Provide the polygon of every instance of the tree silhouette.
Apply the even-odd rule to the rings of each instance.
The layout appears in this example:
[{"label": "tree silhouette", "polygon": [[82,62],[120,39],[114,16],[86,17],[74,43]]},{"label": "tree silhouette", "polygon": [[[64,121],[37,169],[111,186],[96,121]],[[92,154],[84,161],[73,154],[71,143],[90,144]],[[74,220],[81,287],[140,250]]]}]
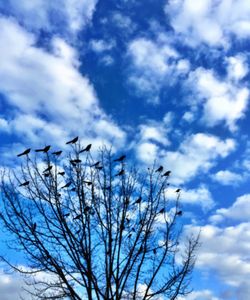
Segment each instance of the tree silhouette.
[{"label": "tree silhouette", "polygon": [[[116,158],[108,148],[102,148],[93,157],[89,150],[82,153],[83,146],[75,139],[68,142],[70,150],[67,157],[55,155],[55,152],[44,151],[39,154],[28,154],[19,158],[22,162],[19,172],[3,172],[1,179],[2,201],[0,218],[3,224],[14,238],[11,247],[26,254],[28,267],[19,267],[5,257],[1,258],[13,269],[31,277],[28,281],[32,288],[27,290],[37,299],[116,299],[173,299],[190,292],[189,281],[194,265],[195,253],[198,243],[198,237],[189,237],[184,245],[179,243],[181,231],[181,212],[179,202],[180,192],[176,193],[176,200],[168,200],[169,175],[164,177],[154,166],[143,171],[130,166],[125,155]],[[49,275],[42,279],[37,277],[38,272]],[[185,249],[180,255],[179,248]]]}]

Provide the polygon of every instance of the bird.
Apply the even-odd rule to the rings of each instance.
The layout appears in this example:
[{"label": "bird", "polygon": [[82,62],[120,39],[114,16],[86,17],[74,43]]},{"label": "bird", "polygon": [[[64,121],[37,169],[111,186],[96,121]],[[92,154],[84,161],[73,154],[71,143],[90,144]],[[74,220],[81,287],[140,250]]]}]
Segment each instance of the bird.
[{"label": "bird", "polygon": [[160,214],[165,212],[165,209],[163,207],[159,212]]},{"label": "bird", "polygon": [[178,189],[177,188],[175,192],[178,193],[182,190],[179,188]]},{"label": "bird", "polygon": [[163,177],[164,176],[168,176],[166,177],[170,176],[171,172],[170,170],[166,171],[162,176]]},{"label": "bird", "polygon": [[124,169],[120,170],[115,176],[119,176],[124,175],[125,172]]},{"label": "bird", "polygon": [[81,160],[79,159],[73,159],[75,160],[70,160],[70,164],[71,162],[74,166],[74,164],[81,163]]},{"label": "bird", "polygon": [[89,186],[93,184],[92,183],[91,181],[82,181],[85,183]]},{"label": "bird", "polygon": [[162,172],[163,170],[163,166],[161,166],[154,172]]},{"label": "bird", "polygon": [[128,236],[129,240],[131,238],[132,234],[133,233],[129,233]]},{"label": "bird", "polygon": [[143,246],[141,245],[139,249],[138,253],[142,253],[143,251]]},{"label": "bird", "polygon": [[42,152],[47,153],[49,150],[51,146],[49,145],[47,146],[43,147],[45,148],[40,149],[36,149],[35,152]]},{"label": "bird", "polygon": [[73,220],[77,220],[81,218],[81,216],[83,215],[79,214],[73,218]]},{"label": "bird", "polygon": [[134,204],[138,204],[141,203],[142,199],[141,195],[134,203]]},{"label": "bird", "polygon": [[62,172],[58,172],[59,175],[64,176],[65,174],[65,172],[63,170]]},{"label": "bird", "polygon": [[49,166],[42,172],[45,173],[51,170],[53,167],[52,165]]},{"label": "bird", "polygon": [[97,166],[96,169],[98,170],[102,170],[103,168],[103,166]]},{"label": "bird", "polygon": [[155,255],[157,251],[154,247],[153,252]]},{"label": "bird", "polygon": [[18,186],[20,187],[24,186],[28,186],[29,185],[29,181],[26,181],[22,183]]},{"label": "bird", "polygon": [[66,213],[65,215],[64,213],[64,217],[69,217],[70,215],[70,213]]},{"label": "bird", "polygon": [[88,144],[85,148],[80,151],[79,153],[85,152],[86,150],[86,152],[90,151],[92,144]]},{"label": "bird", "polygon": [[52,154],[57,156],[61,155],[62,151],[61,149],[60,151],[58,151],[52,152]]},{"label": "bird", "polygon": [[125,218],[128,223],[130,222],[130,219],[127,217]]},{"label": "bird", "polygon": [[76,231],[76,234],[79,234],[81,230],[82,229],[80,229]]},{"label": "bird", "polygon": [[71,189],[71,191],[75,192],[76,190],[75,186],[74,188]]},{"label": "bird", "polygon": [[73,139],[65,143],[68,144],[73,144],[77,142],[78,140],[78,136]]},{"label": "bird", "polygon": [[27,155],[29,152],[30,154],[31,148],[29,148],[27,149],[21,153],[17,155],[19,157],[25,155]]},{"label": "bird", "polygon": [[182,216],[183,212],[181,210],[177,212],[176,215],[181,216]]},{"label": "bird", "polygon": [[51,173],[43,173],[44,176],[47,177],[51,176]]},{"label": "bird", "polygon": [[65,188],[69,187],[72,183],[73,182],[69,182],[67,183],[62,187],[60,188]]},{"label": "bird", "polygon": [[120,228],[121,228],[121,231],[125,230],[125,227],[123,223]]},{"label": "bird", "polygon": [[123,155],[118,158],[113,161],[115,162],[122,162],[126,157],[126,155]]},{"label": "bird", "polygon": [[84,209],[84,212],[85,214],[89,212],[91,208],[90,206],[86,206]]},{"label": "bird", "polygon": [[98,167],[98,166],[100,163],[100,161],[97,161],[97,162],[91,165],[90,167]]},{"label": "bird", "polygon": [[33,225],[32,223],[32,232],[35,232],[37,226],[36,221]]}]

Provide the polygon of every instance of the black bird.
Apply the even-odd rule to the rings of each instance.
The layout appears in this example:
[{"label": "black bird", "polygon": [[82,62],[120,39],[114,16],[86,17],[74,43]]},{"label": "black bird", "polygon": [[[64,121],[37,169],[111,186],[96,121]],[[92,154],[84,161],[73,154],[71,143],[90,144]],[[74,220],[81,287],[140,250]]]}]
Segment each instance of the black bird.
[{"label": "black bird", "polygon": [[122,170],[118,172],[115,176],[119,176],[124,175],[125,172],[123,168]]},{"label": "black bird", "polygon": [[97,166],[96,169],[98,170],[102,170],[103,168],[103,166]]},{"label": "black bird", "polygon": [[90,206],[86,206],[84,209],[84,212],[85,214],[89,212],[91,208]]},{"label": "black bird", "polygon": [[49,145],[47,146],[43,147],[45,148],[40,149],[36,149],[35,152],[42,152],[47,153],[49,150],[51,146]]},{"label": "black bird", "polygon": [[82,181],[89,186],[92,185],[92,182],[90,181]]},{"label": "black bird", "polygon": [[75,167],[78,165],[72,160],[70,160],[70,163]]},{"label": "black bird", "polygon": [[18,186],[20,187],[24,186],[28,186],[29,185],[29,181],[26,181],[22,183]]},{"label": "black bird", "polygon": [[52,165],[49,166],[42,172],[45,173],[51,170],[53,167]]},{"label": "black bird", "polygon": [[79,234],[81,230],[82,229],[80,229],[76,231],[76,234]]},{"label": "black bird", "polygon": [[77,220],[81,218],[81,216],[83,215],[79,214],[73,218],[73,220]]},{"label": "black bird", "polygon": [[31,149],[29,149],[31,148],[27,149],[21,153],[17,155],[19,157],[24,155],[28,155],[26,154],[30,153]]},{"label": "black bird", "polygon": [[183,212],[181,210],[177,212],[176,215],[181,216],[182,216]]},{"label": "black bird", "polygon": [[60,151],[58,151],[52,152],[52,154],[57,156],[61,155],[62,151],[61,149]]},{"label": "black bird", "polygon": [[62,187],[60,188],[65,188],[69,187],[72,183],[73,182],[69,182],[67,183]]},{"label": "black bird", "polygon": [[74,188],[71,189],[71,191],[75,192],[76,190],[75,186]]},{"label": "black bird", "polygon": [[125,230],[125,227],[123,223],[121,226],[121,231]]},{"label": "black bird", "polygon": [[32,223],[32,232],[35,232],[37,225],[35,222],[33,225]]},{"label": "black bird", "polygon": [[155,249],[153,249],[153,253],[156,255],[157,250]]},{"label": "black bird", "polygon": [[170,170],[166,171],[162,176],[163,177],[164,176],[168,176],[166,177],[170,176],[171,172]]},{"label": "black bird", "polygon": [[81,160],[79,159],[73,159],[75,160],[70,160],[70,163],[74,165],[78,164],[76,163],[81,163]]},{"label": "black bird", "polygon": [[179,188],[178,189],[177,188],[175,192],[178,193],[182,190]]},{"label": "black bird", "polygon": [[122,155],[122,156],[114,160],[114,162],[122,162],[126,157],[126,155]]},{"label": "black bird", "polygon": [[138,253],[142,253],[143,251],[143,246],[141,245],[139,249]]},{"label": "black bird", "polygon": [[126,216],[126,220],[129,224],[130,220],[128,217],[127,218]]},{"label": "black bird", "polygon": [[43,173],[44,176],[47,177],[51,176],[51,173]]},{"label": "black bird", "polygon": [[65,172],[63,170],[62,172],[58,172],[59,175],[64,176],[65,174]]},{"label": "black bird", "polygon": [[97,167],[100,163],[100,161],[99,161],[94,164],[89,167]]},{"label": "black bird", "polygon": [[158,212],[161,214],[165,212],[165,209],[163,208]]},{"label": "black bird", "polygon": [[70,213],[66,213],[65,215],[64,213],[64,217],[69,217],[70,215]]},{"label": "black bird", "polygon": [[78,136],[73,139],[65,143],[68,144],[73,144],[77,142],[78,140]]},{"label": "black bird", "polygon": [[162,172],[163,170],[163,166],[161,166],[154,172]]},{"label": "black bird", "polygon": [[85,152],[86,150],[86,152],[90,151],[92,144],[88,144],[85,148],[80,151],[79,153]]},{"label": "black bird", "polygon": [[129,240],[132,236],[132,233],[129,233],[128,236]]},{"label": "black bird", "polygon": [[134,204],[138,204],[141,203],[142,199],[141,195],[134,203]]}]

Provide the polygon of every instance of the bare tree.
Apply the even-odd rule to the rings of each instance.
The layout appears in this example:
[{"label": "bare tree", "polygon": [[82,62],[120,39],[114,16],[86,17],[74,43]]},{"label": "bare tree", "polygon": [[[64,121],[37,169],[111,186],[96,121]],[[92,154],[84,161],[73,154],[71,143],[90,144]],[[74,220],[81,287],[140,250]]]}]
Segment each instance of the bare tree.
[{"label": "bare tree", "polygon": [[[30,275],[33,280],[28,282],[33,287],[28,291],[37,299],[117,299],[173,299],[190,292],[189,281],[194,265],[195,253],[198,243],[198,237],[188,237],[181,255],[178,251],[181,230],[180,189],[176,190],[176,200],[169,200],[167,196],[169,183],[170,171],[153,167],[142,171],[128,165],[125,154],[115,158],[110,149],[103,148],[94,156],[99,158],[94,160],[90,150],[91,144],[83,149],[77,137],[67,143],[70,150],[67,156],[63,156],[62,151],[51,152],[49,146],[36,150],[39,154],[32,154],[29,149],[19,154],[22,164],[18,172],[3,172],[1,181],[2,199],[0,219],[14,238],[10,246],[26,254],[28,267],[17,267],[12,261],[2,258],[12,268],[26,275]],[[39,273],[48,275],[43,278]]]}]

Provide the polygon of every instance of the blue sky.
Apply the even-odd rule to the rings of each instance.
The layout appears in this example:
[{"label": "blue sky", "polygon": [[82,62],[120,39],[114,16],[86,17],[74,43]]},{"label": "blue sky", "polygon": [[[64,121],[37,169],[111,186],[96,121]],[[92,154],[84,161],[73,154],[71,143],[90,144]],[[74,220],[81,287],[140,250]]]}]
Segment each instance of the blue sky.
[{"label": "blue sky", "polygon": [[[250,292],[250,195],[249,182],[250,172],[249,113],[250,5],[248,0],[231,1],[227,0],[143,0],[70,0],[60,1],[32,0],[7,0],[0,2],[0,136],[1,166],[11,165],[16,154],[29,146],[36,149],[38,145],[52,144],[56,147],[64,147],[65,141],[78,134],[86,144],[92,143],[95,150],[102,144],[113,145],[115,151],[127,151],[129,158],[144,167],[156,161],[172,171],[169,198],[173,197],[176,186],[182,188],[181,200],[184,212],[185,232],[196,232],[201,229],[201,246],[192,283],[194,291],[186,300],[248,299]],[[0,279],[0,293],[15,300],[18,279],[5,275],[3,270]]]}]

